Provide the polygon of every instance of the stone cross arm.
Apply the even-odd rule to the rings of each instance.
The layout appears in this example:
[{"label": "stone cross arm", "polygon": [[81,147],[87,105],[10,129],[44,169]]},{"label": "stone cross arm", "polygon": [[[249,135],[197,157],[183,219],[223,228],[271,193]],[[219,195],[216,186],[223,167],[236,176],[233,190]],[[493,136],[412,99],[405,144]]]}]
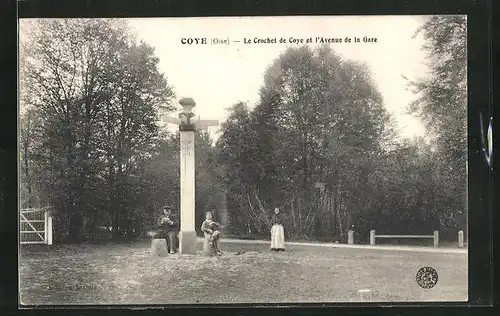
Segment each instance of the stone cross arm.
[{"label": "stone cross arm", "polygon": [[162,118],[164,122],[179,125],[181,124],[181,120],[180,119],[175,117],[163,116]]},{"label": "stone cross arm", "polygon": [[[220,121],[216,120],[204,120],[194,119],[193,117],[192,122],[196,128],[200,129],[205,130],[209,127],[214,126],[218,126]],[[182,123],[181,119],[174,117],[165,116],[163,119],[165,122],[178,125],[181,125]]]},{"label": "stone cross arm", "polygon": [[200,120],[194,123],[197,129],[198,128],[203,130],[207,130],[208,127],[217,126],[219,125],[219,121],[217,120]]}]

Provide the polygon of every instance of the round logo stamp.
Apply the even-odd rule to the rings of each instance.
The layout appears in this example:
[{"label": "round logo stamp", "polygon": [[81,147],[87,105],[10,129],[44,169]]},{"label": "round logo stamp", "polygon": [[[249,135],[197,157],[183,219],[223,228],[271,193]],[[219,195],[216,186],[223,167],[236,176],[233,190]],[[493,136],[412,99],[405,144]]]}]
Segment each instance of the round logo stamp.
[{"label": "round logo stamp", "polygon": [[418,271],[416,275],[416,281],[419,286],[425,289],[429,289],[434,287],[437,284],[438,280],[438,276],[437,272],[434,268],[430,267],[423,267],[418,270]]}]

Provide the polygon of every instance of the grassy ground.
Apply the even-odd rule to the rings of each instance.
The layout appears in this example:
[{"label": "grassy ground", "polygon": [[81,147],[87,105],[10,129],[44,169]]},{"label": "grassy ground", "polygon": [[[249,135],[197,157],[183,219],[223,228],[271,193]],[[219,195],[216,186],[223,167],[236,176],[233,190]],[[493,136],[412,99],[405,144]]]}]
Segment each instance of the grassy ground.
[{"label": "grassy ground", "polygon": [[[295,245],[287,247],[287,251],[283,253],[270,252],[267,244],[239,244],[227,242],[222,244],[225,254],[220,257],[207,258],[200,255],[169,255],[160,259],[149,256],[149,242],[131,245],[95,245],[54,247],[50,250],[22,251],[20,262],[20,289],[22,304],[162,304],[269,303],[340,302],[357,302],[361,300],[358,289],[371,289],[370,301],[378,302],[433,301],[462,301],[467,299],[467,254],[452,254],[405,252],[382,250],[316,247]],[[419,287],[415,280],[416,273],[422,266],[430,266],[436,269],[440,279],[434,288],[425,290]]]}]

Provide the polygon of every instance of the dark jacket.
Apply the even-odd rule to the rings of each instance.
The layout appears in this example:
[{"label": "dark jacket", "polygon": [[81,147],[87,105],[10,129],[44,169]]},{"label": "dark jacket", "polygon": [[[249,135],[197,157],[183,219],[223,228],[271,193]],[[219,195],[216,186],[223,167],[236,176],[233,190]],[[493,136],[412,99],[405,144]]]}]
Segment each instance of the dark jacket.
[{"label": "dark jacket", "polygon": [[277,224],[282,225],[283,221],[282,223],[282,218],[281,213],[275,214],[277,213],[274,213],[272,219],[272,225],[273,225]]},{"label": "dark jacket", "polygon": [[161,223],[162,218],[166,217],[163,215],[160,219],[160,228],[163,232],[167,233],[172,232],[178,232],[179,228],[179,222],[176,216],[172,214],[169,217],[172,222],[172,223],[165,222]]}]

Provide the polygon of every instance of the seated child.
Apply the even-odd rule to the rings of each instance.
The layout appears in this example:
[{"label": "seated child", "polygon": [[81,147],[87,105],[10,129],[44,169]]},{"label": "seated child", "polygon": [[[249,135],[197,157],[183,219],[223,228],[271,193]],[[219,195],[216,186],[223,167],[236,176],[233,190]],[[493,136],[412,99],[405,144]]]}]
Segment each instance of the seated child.
[{"label": "seated child", "polygon": [[221,254],[222,253],[219,248],[220,229],[220,225],[217,221],[216,223],[213,219],[213,216],[211,212],[207,212],[206,215],[206,219],[202,224],[201,229],[204,233],[206,239],[209,245],[215,250],[217,254]]},{"label": "seated child", "polygon": [[208,224],[209,229],[213,230],[210,238],[210,245],[213,245],[214,241],[215,240],[219,237],[220,233],[220,225],[219,223],[212,220]]}]

